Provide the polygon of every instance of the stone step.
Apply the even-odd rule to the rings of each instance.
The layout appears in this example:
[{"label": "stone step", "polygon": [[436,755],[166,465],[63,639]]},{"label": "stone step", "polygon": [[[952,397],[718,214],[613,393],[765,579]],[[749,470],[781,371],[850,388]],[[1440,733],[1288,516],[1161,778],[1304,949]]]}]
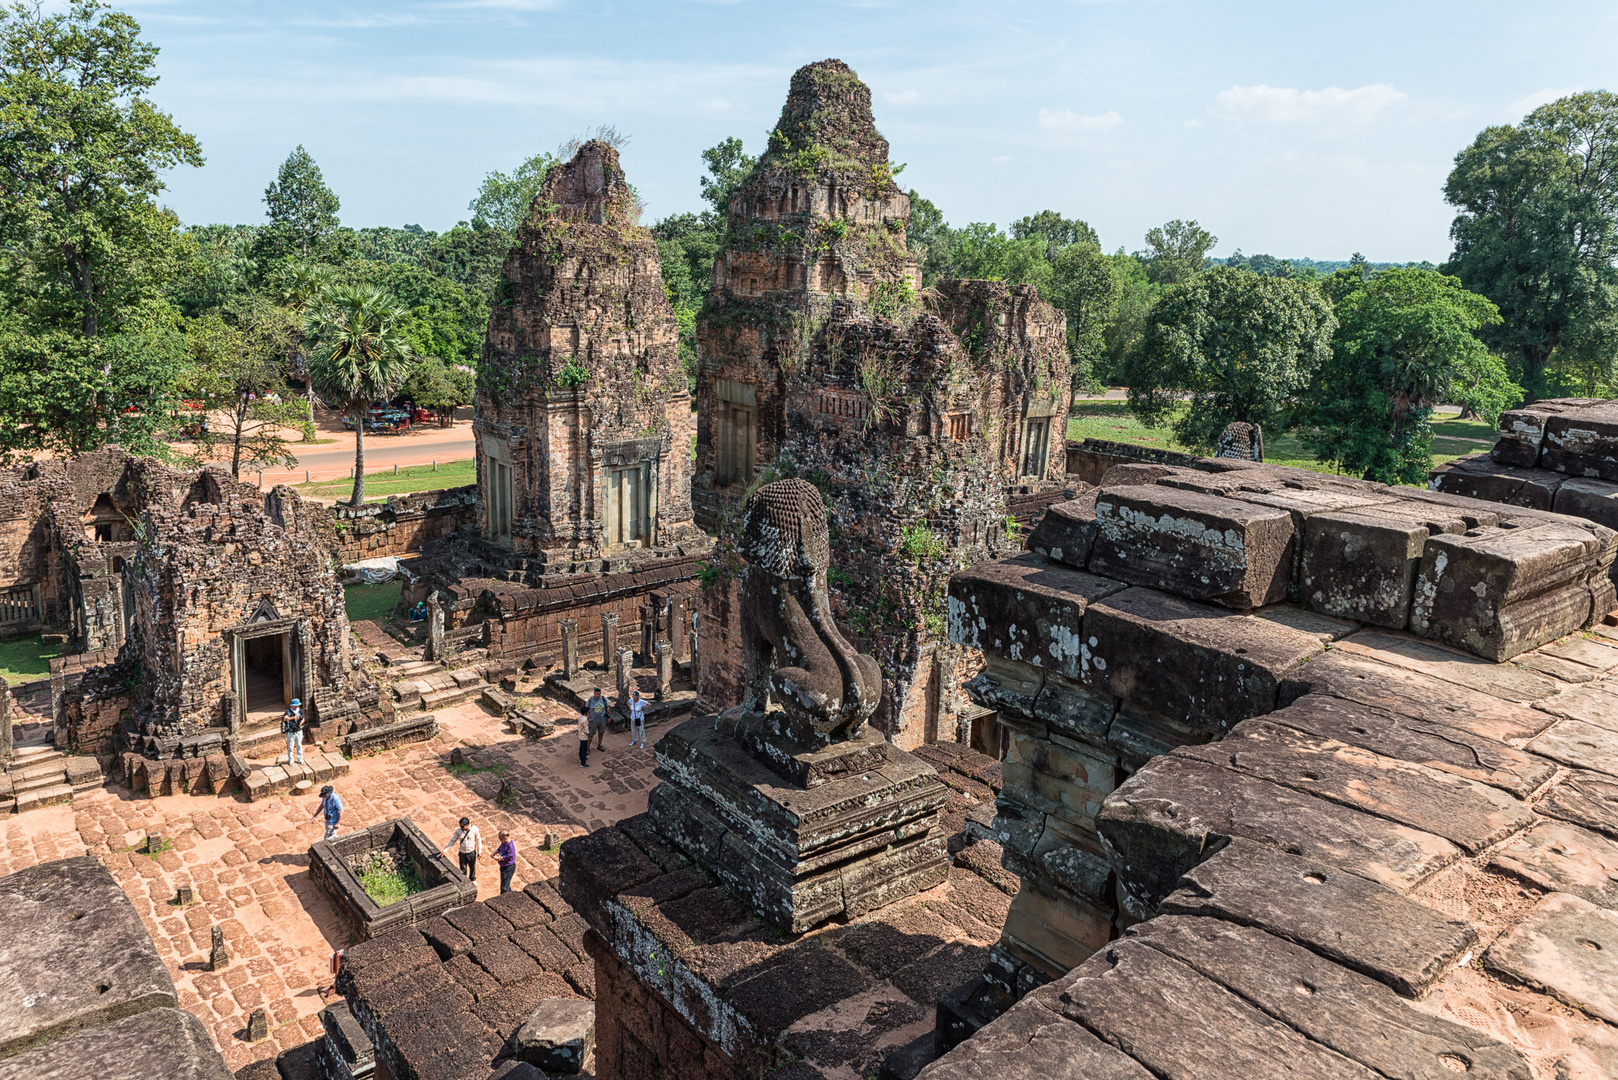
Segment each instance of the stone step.
[{"label": "stone step", "polygon": [[65,756],[59,751],[49,744],[27,744],[14,747],[11,766],[14,770],[20,768],[60,759]]},{"label": "stone step", "polygon": [[484,690],[488,688],[487,684],[480,682],[465,688],[453,686],[447,688],[431,690],[422,694],[420,707],[424,711],[435,711],[453,706],[480,697]]},{"label": "stone step", "polygon": [[64,783],[57,784],[29,791],[19,791],[16,800],[16,809],[18,813],[37,808],[62,803],[72,803],[75,789]]},{"label": "stone step", "polygon": [[36,769],[23,773],[12,772],[11,777],[13,789],[17,792],[31,791],[65,782],[65,769],[59,766],[53,769],[49,768]]},{"label": "stone step", "polygon": [[409,660],[396,665],[391,669],[390,674],[396,674],[401,678],[413,679],[438,673],[444,670],[441,665],[429,661],[415,660]]}]

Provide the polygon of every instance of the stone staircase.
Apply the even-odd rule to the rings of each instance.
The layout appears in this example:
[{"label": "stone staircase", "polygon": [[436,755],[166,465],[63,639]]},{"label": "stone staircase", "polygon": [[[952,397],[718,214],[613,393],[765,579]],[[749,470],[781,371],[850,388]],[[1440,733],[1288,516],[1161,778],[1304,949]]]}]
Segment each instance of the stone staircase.
[{"label": "stone staircase", "polygon": [[479,698],[489,687],[483,677],[475,668],[469,667],[447,670],[435,664],[420,661],[399,666],[401,678],[391,686],[396,712],[415,710],[432,712]]},{"label": "stone staircase", "polygon": [[11,810],[21,812],[60,803],[71,803],[75,793],[94,789],[103,785],[104,777],[96,758],[65,755],[46,741],[20,743],[15,747],[12,762],[0,776],[0,812]]}]

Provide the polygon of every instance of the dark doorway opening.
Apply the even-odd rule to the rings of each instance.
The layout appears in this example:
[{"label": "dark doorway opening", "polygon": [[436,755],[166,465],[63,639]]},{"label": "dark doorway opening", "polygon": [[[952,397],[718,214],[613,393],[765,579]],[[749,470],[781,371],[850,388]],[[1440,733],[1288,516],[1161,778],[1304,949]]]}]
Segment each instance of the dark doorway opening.
[{"label": "dark doorway opening", "polygon": [[288,669],[288,633],[278,633],[249,638],[242,642],[245,677],[244,695],[245,713],[248,720],[260,720],[280,715],[291,700],[292,692]]}]

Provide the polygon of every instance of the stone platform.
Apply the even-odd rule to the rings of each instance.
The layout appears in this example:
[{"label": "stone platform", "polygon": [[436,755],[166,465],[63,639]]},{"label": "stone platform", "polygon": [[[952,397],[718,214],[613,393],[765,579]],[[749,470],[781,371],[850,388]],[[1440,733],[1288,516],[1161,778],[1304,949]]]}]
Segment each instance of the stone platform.
[{"label": "stone platform", "polygon": [[[697,695],[682,672],[684,665],[677,665],[674,689],[663,699],[657,699],[657,672],[655,667],[638,666],[632,669],[630,690],[639,690],[646,705],[645,719],[648,728],[675,723],[691,716],[697,702]],[[599,685],[611,704],[608,725],[613,732],[626,732],[629,726],[628,710],[619,702],[612,672],[598,668],[585,667],[571,680],[559,672],[546,676],[545,684],[553,694],[574,710],[573,718],[583,711],[595,688]]]}]

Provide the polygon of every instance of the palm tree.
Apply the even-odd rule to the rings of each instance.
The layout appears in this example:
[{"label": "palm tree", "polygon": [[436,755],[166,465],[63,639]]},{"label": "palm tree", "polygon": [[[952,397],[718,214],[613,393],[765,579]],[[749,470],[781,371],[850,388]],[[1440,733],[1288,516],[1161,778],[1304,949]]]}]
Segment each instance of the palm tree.
[{"label": "palm tree", "polygon": [[351,506],[360,506],[364,500],[364,473],[363,431],[365,416],[374,400],[392,397],[411,372],[412,354],[398,327],[404,312],[378,289],[342,285],[327,290],[320,302],[310,308],[306,324],[311,389],[327,404],[352,416],[355,420],[356,454]]}]

